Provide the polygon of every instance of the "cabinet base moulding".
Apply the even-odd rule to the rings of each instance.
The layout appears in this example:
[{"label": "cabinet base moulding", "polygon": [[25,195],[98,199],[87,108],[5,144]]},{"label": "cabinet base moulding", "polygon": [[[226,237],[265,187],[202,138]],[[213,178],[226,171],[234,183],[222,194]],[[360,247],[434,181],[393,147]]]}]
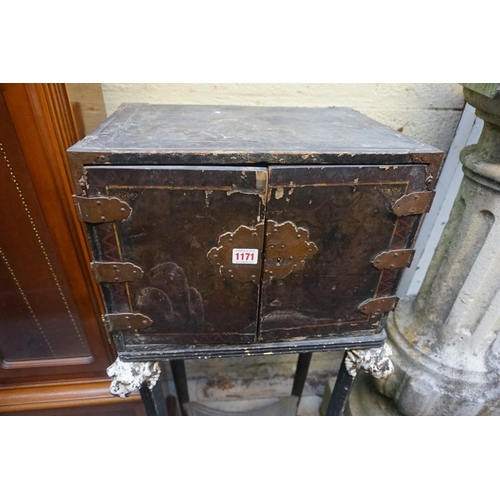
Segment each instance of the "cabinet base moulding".
[{"label": "cabinet base moulding", "polygon": [[[0,414],[28,411],[75,407],[124,403],[124,401],[112,396],[109,391],[109,378],[89,381],[76,381],[48,384],[42,384],[6,387],[0,388]],[[127,398],[127,402],[136,403],[142,401],[138,393]]]}]

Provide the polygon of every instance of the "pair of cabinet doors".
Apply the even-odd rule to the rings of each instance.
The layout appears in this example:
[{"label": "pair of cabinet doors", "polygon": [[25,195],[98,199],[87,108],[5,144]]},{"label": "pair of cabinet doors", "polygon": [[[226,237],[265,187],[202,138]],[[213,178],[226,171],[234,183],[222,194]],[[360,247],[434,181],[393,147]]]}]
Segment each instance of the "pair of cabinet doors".
[{"label": "pair of cabinet doors", "polygon": [[[382,328],[382,321],[395,302],[394,294],[402,268],[411,262],[411,246],[422,210],[404,210],[405,199],[425,195],[426,170],[423,164],[404,165],[226,166],[86,166],[84,171],[88,201],[79,196],[77,203],[81,218],[86,221],[94,256],[94,274],[101,284],[111,330],[121,331],[129,343],[174,344],[241,344],[373,334]],[[119,320],[128,314],[138,321],[124,326]]]}]

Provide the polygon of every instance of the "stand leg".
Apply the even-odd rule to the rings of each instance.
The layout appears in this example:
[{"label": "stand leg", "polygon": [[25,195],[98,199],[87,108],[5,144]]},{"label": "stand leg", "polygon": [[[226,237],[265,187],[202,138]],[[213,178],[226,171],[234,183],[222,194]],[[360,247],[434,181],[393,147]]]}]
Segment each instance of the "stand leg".
[{"label": "stand leg", "polygon": [[354,379],[354,377],[349,374],[346,367],[347,351],[344,355],[330,399],[326,413],[326,416],[339,416],[343,415],[352,386]]},{"label": "stand leg", "polygon": [[292,390],[292,396],[297,396],[299,399],[299,403],[302,395],[310,364],[312,356],[312,353],[299,353],[294,379]]},{"label": "stand leg", "polygon": [[117,358],[113,364],[107,368],[107,375],[112,378],[110,389],[111,394],[124,398],[128,397],[135,391],[139,390],[148,415],[166,415],[166,408],[163,395],[159,383],[157,386],[160,376],[160,367],[159,362],[125,362]]},{"label": "stand leg", "polygon": [[358,350],[346,351],[341,364],[334,389],[332,393],[326,414],[328,416],[343,415],[355,376],[361,368],[376,378],[381,379],[390,376],[394,371],[394,367],[389,357],[392,353],[391,349],[386,343],[382,347],[365,350]]},{"label": "stand leg", "polygon": [[156,384],[151,390],[148,386],[147,383],[143,383],[140,388],[140,392],[141,396],[143,402],[148,416],[167,416],[167,410],[166,405],[160,384]]},{"label": "stand leg", "polygon": [[171,360],[170,363],[180,408],[183,416],[187,416],[186,415],[183,405],[189,402],[189,397],[187,381],[184,360]]}]

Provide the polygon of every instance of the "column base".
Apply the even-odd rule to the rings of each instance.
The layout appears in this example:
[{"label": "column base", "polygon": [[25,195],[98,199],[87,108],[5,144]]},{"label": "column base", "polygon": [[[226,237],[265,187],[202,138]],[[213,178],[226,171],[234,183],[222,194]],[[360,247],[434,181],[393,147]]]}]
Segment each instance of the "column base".
[{"label": "column base", "polygon": [[375,385],[375,379],[370,375],[363,372],[356,377],[351,394],[348,400],[345,412],[345,416],[402,416],[391,399],[385,396],[378,391]]},{"label": "column base", "polygon": [[363,373],[359,374],[353,386],[346,413],[353,416],[398,415],[500,415],[500,376],[498,369],[473,370],[467,369],[467,351],[463,352],[463,369],[449,366],[457,361],[456,357],[448,360],[446,350],[442,350],[438,344],[428,345],[426,341],[429,337],[422,325],[412,322],[411,301],[405,300],[399,302],[396,312],[389,317],[386,327],[388,335],[388,343],[394,352],[391,358],[396,372],[384,380],[376,380]]}]

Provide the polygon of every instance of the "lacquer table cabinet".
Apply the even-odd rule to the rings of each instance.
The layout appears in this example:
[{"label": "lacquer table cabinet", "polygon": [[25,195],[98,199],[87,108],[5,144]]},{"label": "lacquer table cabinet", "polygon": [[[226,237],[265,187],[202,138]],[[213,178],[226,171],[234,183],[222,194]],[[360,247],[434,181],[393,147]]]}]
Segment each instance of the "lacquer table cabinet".
[{"label": "lacquer table cabinet", "polygon": [[157,394],[158,360],[171,360],[181,404],[188,400],[183,363],[184,359],[290,353],[300,353],[293,392],[299,398],[313,351],[346,350],[328,413],[341,414],[355,372],[362,367],[381,377],[390,372],[383,327],[386,316],[398,303],[395,294],[403,269],[411,265],[413,254],[412,246],[423,214],[430,210],[443,153],[392,130],[348,108],[290,108],[124,104],[94,132],[68,150],[76,193],[73,200],[80,219],[85,223],[94,260],[91,264],[96,280],[100,283],[106,307],[104,321],[120,357],[110,370],[114,392],[123,395],[139,388],[150,414],[162,414],[162,398]]}]

